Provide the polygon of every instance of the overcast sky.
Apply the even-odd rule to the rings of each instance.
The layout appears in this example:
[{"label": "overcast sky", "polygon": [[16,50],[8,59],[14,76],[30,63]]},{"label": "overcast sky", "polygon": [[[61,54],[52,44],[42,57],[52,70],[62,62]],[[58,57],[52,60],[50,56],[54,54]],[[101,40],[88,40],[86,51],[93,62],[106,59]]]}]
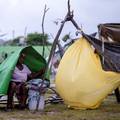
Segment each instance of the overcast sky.
[{"label": "overcast sky", "polygon": [[[44,5],[47,4],[47,7],[50,8],[46,15],[45,22],[45,32],[54,36],[55,36],[59,26],[60,25],[56,26],[53,21],[54,21],[58,18],[59,18],[63,19],[66,14],[67,10],[67,0],[0,0],[0,34],[5,33],[7,33],[7,35],[3,37],[3,39],[7,39],[12,38],[12,32],[14,29],[15,33],[15,37],[20,35],[24,35],[25,27],[27,27],[27,33],[34,32],[41,32],[41,21],[43,13]],[[91,33],[97,31],[97,25],[101,23],[112,22],[120,22],[120,0],[71,0],[71,7],[74,11],[74,18],[79,25],[80,26],[82,25],[83,30],[87,33]],[[74,35],[75,30],[71,23],[67,23],[63,31],[62,36],[63,34],[71,32],[73,37]]]}]

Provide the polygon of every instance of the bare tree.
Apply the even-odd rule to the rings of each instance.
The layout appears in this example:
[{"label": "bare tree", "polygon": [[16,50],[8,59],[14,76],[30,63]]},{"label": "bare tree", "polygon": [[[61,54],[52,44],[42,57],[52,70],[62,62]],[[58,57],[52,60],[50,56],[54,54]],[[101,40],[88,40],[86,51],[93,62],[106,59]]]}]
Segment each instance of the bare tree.
[{"label": "bare tree", "polygon": [[[44,37],[45,33],[44,30],[44,26],[45,16],[46,14],[49,9],[49,7],[48,9],[46,4],[45,3],[44,11],[42,19],[42,33]],[[43,49],[42,54],[44,58],[45,52],[45,40],[43,38],[42,42],[43,40]]]},{"label": "bare tree", "polygon": [[[78,31],[79,30],[82,34],[82,31],[78,25],[73,18],[74,14],[73,16],[73,11],[70,10],[70,0],[68,0],[68,11],[66,15],[61,23],[61,25],[57,33],[52,46],[49,57],[47,65],[45,71],[44,77],[40,87],[40,92],[44,83],[45,77],[47,76],[45,76],[48,71],[48,67],[49,69],[51,65],[50,66],[51,59],[54,55],[57,43],[58,43],[59,37],[62,31],[64,26],[67,21],[71,21]],[[45,6],[44,13],[46,13],[46,9],[48,11]],[[36,110],[37,110],[38,106],[37,104]],[[43,19],[44,17],[46,15],[43,15]],[[39,101],[40,100],[40,96],[38,100]],[[37,103],[39,104],[39,102]],[[44,19],[43,20],[44,22]]]},{"label": "bare tree", "polygon": [[81,29],[78,25],[73,18],[74,16],[73,11],[69,10],[71,9],[70,6],[70,0],[68,0],[68,4],[67,2],[68,6],[68,11],[65,17],[61,23],[61,25],[57,33],[52,46],[48,61],[48,64],[46,70],[50,67],[50,63],[51,59],[54,55],[54,54],[56,47],[57,42],[58,44],[59,37],[62,31],[64,26],[67,21],[71,21],[72,23],[76,28],[76,29],[80,31],[80,33],[83,33]]}]

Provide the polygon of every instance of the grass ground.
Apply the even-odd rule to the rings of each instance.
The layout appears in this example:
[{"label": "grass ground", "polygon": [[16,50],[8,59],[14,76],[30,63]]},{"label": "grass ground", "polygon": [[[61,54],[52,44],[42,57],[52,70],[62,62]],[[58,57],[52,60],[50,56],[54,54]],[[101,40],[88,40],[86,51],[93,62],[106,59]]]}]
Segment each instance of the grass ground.
[{"label": "grass ground", "polygon": [[4,107],[1,107],[0,114],[0,120],[120,120],[120,104],[117,104],[116,101],[115,96],[109,96],[108,98],[104,100],[102,104],[98,109],[92,110],[80,110],[68,109],[66,105],[62,104],[46,105],[44,112],[40,112],[32,113],[28,110],[27,109],[23,111],[22,111],[15,109],[11,112],[5,112],[2,108]]}]

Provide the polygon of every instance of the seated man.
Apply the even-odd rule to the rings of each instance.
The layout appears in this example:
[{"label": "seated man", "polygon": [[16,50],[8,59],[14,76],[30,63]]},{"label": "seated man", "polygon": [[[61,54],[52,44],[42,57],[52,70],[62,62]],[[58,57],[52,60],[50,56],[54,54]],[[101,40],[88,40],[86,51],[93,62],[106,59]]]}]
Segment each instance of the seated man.
[{"label": "seated man", "polygon": [[8,92],[7,108],[7,110],[11,110],[13,107],[13,97],[15,92],[17,97],[17,98],[19,102],[19,107],[20,109],[24,109],[26,107],[27,93],[28,91],[25,85],[25,83],[28,79],[32,79],[38,76],[40,77],[43,73],[44,75],[45,69],[41,69],[38,73],[32,73],[28,67],[24,64],[23,63],[26,55],[23,53],[21,53],[21,54],[18,61],[12,76],[12,79],[9,85]]}]

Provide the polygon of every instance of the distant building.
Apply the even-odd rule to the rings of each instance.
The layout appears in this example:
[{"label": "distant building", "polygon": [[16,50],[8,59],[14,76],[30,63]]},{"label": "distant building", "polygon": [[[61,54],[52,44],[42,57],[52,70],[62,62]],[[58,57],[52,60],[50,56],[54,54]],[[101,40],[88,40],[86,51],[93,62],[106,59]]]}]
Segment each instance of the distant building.
[{"label": "distant building", "polygon": [[26,45],[26,41],[24,36],[20,36],[12,40],[7,41],[6,44],[6,45],[10,45],[21,46],[25,46]]},{"label": "distant building", "polygon": [[26,43],[25,37],[21,36],[20,38],[19,36],[19,41],[18,45],[22,46],[27,44]]}]

